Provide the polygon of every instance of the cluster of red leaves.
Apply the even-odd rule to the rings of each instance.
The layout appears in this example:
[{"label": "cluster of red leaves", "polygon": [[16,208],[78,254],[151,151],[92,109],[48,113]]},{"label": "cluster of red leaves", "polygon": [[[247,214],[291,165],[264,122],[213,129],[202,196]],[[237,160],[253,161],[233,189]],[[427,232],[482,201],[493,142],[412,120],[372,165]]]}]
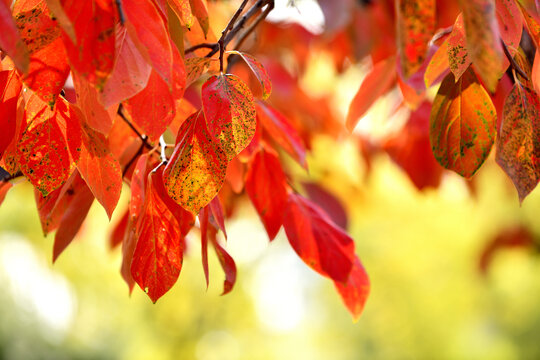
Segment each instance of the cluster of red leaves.
[{"label": "cluster of red leaves", "polygon": [[[95,199],[103,206],[110,218],[115,210],[124,183],[128,184],[131,192],[129,206],[111,233],[111,246],[122,245],[123,258],[121,272],[131,290],[136,282],[154,302],[174,285],[181,271],[187,236],[197,226],[201,236],[203,267],[208,282],[208,242],[213,247],[225,273],[224,294],[232,289],[236,279],[236,265],[217,236],[220,231],[226,239],[225,218],[230,216],[241,194],[246,193],[260,217],[271,241],[283,226],[292,247],[307,265],[333,281],[344,302],[356,319],[361,313],[369,291],[369,280],[356,254],[353,240],[317,203],[299,194],[289,185],[291,181],[278,153],[285,152],[306,168],[306,144],[313,132],[336,132],[336,123],[326,102],[315,108],[311,97],[301,91],[295,80],[278,61],[269,61],[266,68],[254,57],[239,51],[226,52],[226,56],[241,58],[260,85],[250,86],[240,76],[216,71],[218,63],[224,62],[207,42],[217,40],[209,23],[207,4],[202,0],[18,0],[11,6],[11,0],[0,1],[0,46],[3,58],[0,69],[0,126],[3,132],[0,142],[0,166],[12,175],[4,176],[0,186],[0,201],[12,186],[10,179],[22,175],[33,185],[40,221],[45,234],[56,230],[53,254],[54,261],[75,237]],[[329,193],[313,191],[322,203],[340,209],[339,204]],[[270,100],[274,75],[279,87]],[[183,49],[203,44],[196,52]],[[166,145],[166,139],[175,139],[174,145]],[[275,29],[274,33],[282,36],[283,30]],[[241,75],[242,67],[233,66]],[[262,7],[260,0],[252,6]],[[252,90],[262,98],[256,100]],[[298,101],[292,110],[291,101]]]}]

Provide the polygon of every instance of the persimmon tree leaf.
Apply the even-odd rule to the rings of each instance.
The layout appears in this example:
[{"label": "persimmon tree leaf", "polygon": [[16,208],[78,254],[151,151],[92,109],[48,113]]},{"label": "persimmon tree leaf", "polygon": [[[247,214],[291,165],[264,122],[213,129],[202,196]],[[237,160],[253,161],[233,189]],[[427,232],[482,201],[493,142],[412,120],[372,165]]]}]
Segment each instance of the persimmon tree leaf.
[{"label": "persimmon tree leaf", "polygon": [[21,37],[16,24],[13,18],[9,4],[10,2],[0,2],[0,22],[1,26],[0,35],[0,48],[7,53],[14,62],[17,68],[24,73],[28,71],[29,63],[29,54],[25,43]]},{"label": "persimmon tree leaf", "polygon": [[127,209],[116,224],[113,230],[110,235],[109,240],[109,245],[111,249],[113,249],[120,245],[123,241],[128,227],[129,217],[129,209]]},{"label": "persimmon tree leaf", "polygon": [[147,294],[154,303],[172,287],[177,280],[182,266],[184,247],[179,225],[153,184],[161,180],[162,168],[158,170],[150,172],[148,176],[144,205],[137,224],[138,239],[131,266],[131,272],[134,280]]},{"label": "persimmon tree leaf", "polygon": [[62,0],[45,0],[49,9],[53,15],[57,20],[59,25],[72,42],[76,44],[77,38],[73,24],[71,20],[64,9],[62,5]]},{"label": "persimmon tree leaf", "polygon": [[109,148],[109,143],[106,137],[102,134],[92,129],[84,121],[81,123],[82,133],[82,140],[80,156],[77,166],[79,172],[96,198],[105,209],[110,220],[119,200],[122,188],[122,171],[119,163],[112,154]]},{"label": "persimmon tree leaf", "polygon": [[8,191],[12,188],[13,184],[9,183],[11,182],[6,182],[2,181],[1,183],[0,181],[0,205],[2,204],[5,199],[6,196]]},{"label": "persimmon tree leaf", "polygon": [[182,21],[183,24],[189,29],[191,28],[194,22],[195,18],[192,13],[191,7],[189,1],[190,0],[168,0],[168,3],[171,8]]},{"label": "persimmon tree leaf", "polygon": [[117,11],[111,0],[90,0],[86,1],[74,0],[63,0],[63,9],[73,25],[77,41],[72,40],[69,34],[64,31],[63,39],[69,61],[73,70],[77,71],[80,75],[97,88],[102,89],[106,80],[113,69],[115,54],[115,24],[117,16]]},{"label": "persimmon tree leaf", "polygon": [[519,47],[523,29],[523,22],[519,8],[515,0],[495,0],[496,12],[501,38],[508,47],[511,54],[513,54]]},{"label": "persimmon tree leaf", "polygon": [[306,149],[303,141],[298,132],[284,115],[268,104],[257,100],[256,105],[257,116],[264,128],[264,129],[276,143],[280,145],[289,155],[305,168],[307,167],[306,158]]},{"label": "persimmon tree leaf", "polygon": [[375,64],[371,70],[364,79],[350,105],[347,116],[346,125],[348,130],[351,131],[355,128],[359,120],[371,107],[376,101],[392,87],[396,80],[395,57],[390,57]]},{"label": "persimmon tree leaf", "polygon": [[273,151],[262,149],[255,154],[246,175],[245,185],[246,191],[264,225],[270,240],[273,240],[277,234],[283,222],[283,210],[287,205],[287,181],[278,157]]},{"label": "persimmon tree leaf", "polygon": [[358,257],[356,256],[354,260],[353,266],[348,279],[344,282],[335,281],[334,284],[347,308],[353,317],[354,321],[357,321],[362,313],[370,291],[370,282],[366,271],[365,270]]},{"label": "persimmon tree leaf", "polygon": [[180,205],[194,214],[198,213],[200,209],[208,204],[217,194],[223,184],[225,178],[227,165],[227,158],[226,154],[212,137],[206,127],[204,114],[200,111],[190,116],[182,125],[178,133],[175,149],[164,171],[164,183],[170,197]]},{"label": "persimmon tree leaf", "polygon": [[87,81],[83,79],[77,74],[74,73],[72,76],[76,94],[77,103],[84,115],[87,124],[93,129],[107,136],[111,130],[116,112],[116,107],[113,106],[106,110],[99,100],[100,92]]},{"label": "persimmon tree leaf", "polygon": [[53,262],[55,262],[59,256],[72,241],[81,227],[87,215],[94,200],[93,194],[80,177],[76,176],[73,182],[71,191],[73,192],[60,221],[55,237],[53,248]]},{"label": "persimmon tree leaf", "polygon": [[185,63],[187,76],[186,83],[188,86],[194,82],[206,71],[210,64],[211,59],[204,57],[194,57],[185,59]]},{"label": "persimmon tree leaf", "polygon": [[22,85],[15,71],[3,70],[5,71],[0,71],[0,129],[2,129],[2,136],[0,136],[0,157],[1,159],[4,152],[12,141],[16,134],[17,128],[17,110],[18,98],[22,88]]},{"label": "persimmon tree leaf", "polygon": [[145,89],[123,103],[123,105],[129,114],[134,123],[138,125],[149,138],[154,141],[160,137],[172,121],[175,113],[175,104],[170,89],[163,79],[159,76],[157,72],[152,71]]},{"label": "persimmon tree leaf", "polygon": [[209,30],[209,19],[208,12],[204,3],[202,0],[189,0],[190,5],[192,14],[196,17],[205,37],[205,39],[207,35]]},{"label": "persimmon tree leaf", "polygon": [[488,90],[493,93],[495,91],[498,81],[502,76],[502,63],[504,55],[500,42],[500,34],[496,18],[495,9],[495,5],[493,0],[460,0],[460,5],[463,11],[463,19],[466,33],[468,53],[477,72]]},{"label": "persimmon tree leaf", "polygon": [[336,281],[343,282],[347,280],[352,269],[355,257],[353,239],[340,228],[334,224],[324,211],[312,202],[296,194],[289,194],[287,207],[283,215],[283,225],[291,246],[304,262],[315,271]]},{"label": "persimmon tree leaf", "polygon": [[216,196],[208,205],[210,215],[209,220],[213,225],[217,229],[221,230],[226,239],[227,238],[227,234],[225,226],[225,218],[222,205],[218,196]]},{"label": "persimmon tree leaf", "polygon": [[272,89],[272,84],[268,74],[262,64],[256,59],[252,56],[246,53],[237,51],[228,51],[227,53],[231,54],[235,54],[241,57],[246,63],[254,74],[261,85],[262,89],[262,98],[266,99],[270,96]]},{"label": "persimmon tree leaf", "polygon": [[537,49],[540,45],[540,25],[529,13],[523,6],[519,1],[516,1],[522,15],[522,19],[525,26]]},{"label": "persimmon tree leaf", "polygon": [[79,159],[81,148],[81,132],[79,114],[65,99],[59,98],[52,110],[48,105],[34,95],[27,103],[26,112],[26,117],[28,125],[18,143],[18,157],[21,170],[31,183],[45,196],[49,193],[62,185],[69,177],[75,168],[76,163]]},{"label": "persimmon tree leaf", "polygon": [[256,125],[256,115],[253,96],[251,92],[241,79],[234,75],[227,74],[225,75],[215,75],[211,77],[203,84],[202,91],[202,103],[208,131],[219,143],[226,154],[229,161],[242,151],[250,142],[255,133]]},{"label": "persimmon tree leaf", "polygon": [[425,58],[429,42],[435,30],[435,13],[436,0],[396,0],[397,26],[397,42],[404,76],[407,78],[417,71],[421,66]]},{"label": "persimmon tree leaf", "polygon": [[171,88],[173,81],[173,76],[172,71],[173,57],[171,45],[166,24],[155,5],[151,0],[123,0],[122,3],[126,17],[129,22],[128,26],[132,26],[133,32],[135,32],[140,43],[147,53],[147,55],[154,69]]},{"label": "persimmon tree leaf", "polygon": [[468,53],[467,46],[464,24],[462,13],[457,18],[452,29],[452,31],[448,37],[446,44],[448,56],[448,61],[449,67],[453,74],[455,79],[459,80],[464,72],[469,68],[472,60]]},{"label": "persimmon tree leaf", "polygon": [[[14,5],[13,13],[22,38],[28,49],[30,60],[28,72],[23,74],[23,82],[31,89],[42,99],[52,107],[54,104],[58,95],[62,89],[69,74],[69,66],[67,61],[65,48],[62,41],[61,32],[56,21],[52,19],[45,2],[33,2],[17,1]],[[36,37],[34,34],[40,34]]]},{"label": "persimmon tree leaf", "polygon": [[495,108],[488,94],[478,81],[473,71],[470,67],[456,83],[452,74],[448,75],[442,83],[433,103],[430,120],[430,140],[434,156],[443,167],[450,169],[467,178],[471,177],[483,163],[489,154],[495,139],[497,117]]},{"label": "persimmon tree leaf", "polygon": [[201,245],[201,259],[203,268],[204,276],[205,274],[206,287],[208,290],[209,282],[209,275],[208,252],[208,241],[209,231],[211,231],[211,227],[209,225],[209,210],[207,206],[200,209],[198,217],[200,225]]},{"label": "persimmon tree leaf", "polygon": [[145,88],[148,82],[152,69],[138,49],[125,28],[118,27],[116,33],[116,57],[113,70],[101,93],[100,100],[104,107],[106,108],[130,98]]},{"label": "persimmon tree leaf", "polygon": [[426,88],[428,88],[437,82],[443,79],[450,67],[448,54],[447,49],[448,40],[446,40],[436,51],[429,62],[424,73],[424,81]]},{"label": "persimmon tree leaf", "polygon": [[503,117],[496,146],[496,161],[510,178],[517,190],[520,202],[535,188],[540,178],[540,101],[536,92],[516,82],[505,101],[503,111]]},{"label": "persimmon tree leaf", "polygon": [[214,247],[216,254],[223,270],[225,274],[224,289],[221,295],[225,295],[229,293],[233,288],[236,281],[237,269],[234,260],[228,253],[219,243],[216,238],[215,233],[210,238]]}]

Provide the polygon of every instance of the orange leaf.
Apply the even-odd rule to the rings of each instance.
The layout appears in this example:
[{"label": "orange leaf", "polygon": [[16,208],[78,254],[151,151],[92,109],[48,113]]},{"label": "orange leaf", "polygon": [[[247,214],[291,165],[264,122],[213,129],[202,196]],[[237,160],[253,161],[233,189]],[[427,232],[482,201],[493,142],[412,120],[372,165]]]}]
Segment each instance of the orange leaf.
[{"label": "orange leaf", "polygon": [[375,64],[370,72],[365,77],[358,91],[352,101],[349,107],[346,124],[348,130],[351,131],[355,128],[359,120],[371,107],[375,102],[393,86],[396,80],[395,57],[390,57]]},{"label": "orange leaf", "polygon": [[539,122],[540,116],[540,101],[536,92],[516,82],[505,102],[503,110],[503,118],[496,146],[496,161],[511,179],[517,189],[520,202],[535,188],[540,178],[540,126]]},{"label": "orange leaf", "polygon": [[205,82],[202,88],[202,100],[204,113],[209,134],[219,142],[221,147],[227,155],[229,161],[242,151],[250,142],[256,130],[256,115],[253,97],[249,89],[239,78],[234,75],[226,74],[228,75],[214,75]]},{"label": "orange leaf", "polygon": [[73,73],[72,77],[76,93],[77,103],[85,117],[88,125],[95,130],[107,136],[111,130],[113,124],[113,120],[116,114],[116,107],[112,106],[111,108],[107,109],[100,103],[99,98],[100,95],[97,89],[92,86],[87,80],[80,78],[79,74]]},{"label": "orange leaf", "polygon": [[442,166],[454,171],[467,178],[471,177],[482,164],[490,153],[496,134],[496,110],[488,94],[478,81],[473,71],[470,67],[456,83],[452,74],[448,75],[442,83],[433,103],[430,121],[431,125],[430,132],[430,140],[435,158]]},{"label": "orange leaf", "polygon": [[450,69],[454,75],[454,79],[458,80],[469,67],[471,63],[471,58],[468,54],[467,48],[465,31],[462,13],[457,18],[452,30],[452,31],[448,37],[446,44],[448,56],[448,61]]},{"label": "orange leaf", "polygon": [[194,214],[198,213],[200,209],[208,204],[217,194],[224,182],[227,165],[227,158],[225,153],[213,139],[207,130],[202,110],[191,115],[182,125],[178,133],[176,147],[164,171],[164,183],[170,197],[180,205]]},{"label": "orange leaf", "polygon": [[437,82],[444,77],[449,69],[449,61],[447,49],[447,41],[445,41],[436,51],[428,64],[424,74],[424,80],[426,88],[428,88]]},{"label": "orange leaf", "polygon": [[206,6],[202,0],[189,0],[190,5],[192,13],[197,19],[205,36],[205,38],[208,33],[209,29],[209,18]]}]

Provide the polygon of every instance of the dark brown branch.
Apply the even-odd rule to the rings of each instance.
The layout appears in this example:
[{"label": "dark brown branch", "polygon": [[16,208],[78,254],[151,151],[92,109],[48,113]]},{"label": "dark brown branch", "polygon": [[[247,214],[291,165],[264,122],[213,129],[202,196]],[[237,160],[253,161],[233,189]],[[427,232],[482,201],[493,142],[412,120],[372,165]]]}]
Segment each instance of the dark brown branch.
[{"label": "dark brown branch", "polygon": [[121,25],[124,25],[125,21],[125,16],[123,11],[122,6],[121,0],[115,0],[115,5],[116,3],[119,19]]},{"label": "dark brown branch", "polygon": [[235,48],[240,48],[240,47],[245,40],[253,31],[259,24],[259,23],[263,21],[274,8],[274,1],[272,0],[273,1],[269,1],[266,7],[263,11],[247,29],[240,35],[238,40],[236,44],[235,43]]},{"label": "dark brown branch", "polygon": [[514,59],[511,55],[509,51],[507,46],[501,38],[501,42],[505,56],[506,56],[510,63],[512,68],[520,75],[526,80],[529,81],[529,77],[527,75],[521,68]]},{"label": "dark brown branch", "polygon": [[13,174],[11,174],[1,179],[1,181],[5,183],[20,177],[24,176],[24,174],[20,171],[18,171]]},{"label": "dark brown branch", "polygon": [[126,117],[123,112],[123,108],[122,104],[120,104],[117,113],[131,129],[141,140],[144,146],[149,149],[152,149],[153,147],[148,141],[148,137],[145,135],[140,133],[135,127]]},{"label": "dark brown branch", "polygon": [[193,52],[199,49],[206,48],[213,50],[216,48],[217,48],[218,44],[216,43],[202,43],[197,45],[196,45],[186,49],[184,52],[186,54]]}]

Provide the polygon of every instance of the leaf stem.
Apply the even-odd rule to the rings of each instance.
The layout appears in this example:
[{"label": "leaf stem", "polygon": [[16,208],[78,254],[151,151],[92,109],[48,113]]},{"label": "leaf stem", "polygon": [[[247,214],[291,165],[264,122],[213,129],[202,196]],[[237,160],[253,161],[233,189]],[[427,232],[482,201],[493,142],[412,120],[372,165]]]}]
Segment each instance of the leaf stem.
[{"label": "leaf stem", "polygon": [[513,58],[510,53],[507,46],[501,38],[501,42],[503,49],[505,55],[509,61],[513,69],[526,80],[529,81],[529,77],[527,75],[521,68]]},{"label": "leaf stem", "polygon": [[145,135],[140,133],[135,127],[126,117],[123,112],[123,108],[122,104],[120,104],[117,113],[131,129],[141,140],[144,146],[149,149],[152,149],[153,147],[148,141],[148,137]]},{"label": "leaf stem", "polygon": [[119,19],[121,25],[124,25],[125,21],[125,17],[122,6],[121,0],[115,0],[115,5],[116,3]]}]

